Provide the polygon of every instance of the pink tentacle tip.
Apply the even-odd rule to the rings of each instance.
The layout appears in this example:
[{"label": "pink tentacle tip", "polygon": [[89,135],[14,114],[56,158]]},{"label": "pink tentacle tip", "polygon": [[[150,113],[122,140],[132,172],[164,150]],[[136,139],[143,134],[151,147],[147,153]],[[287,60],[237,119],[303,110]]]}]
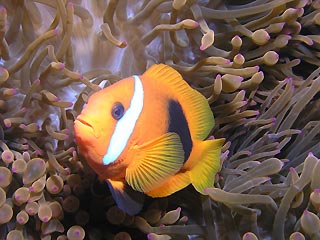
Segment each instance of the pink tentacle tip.
[{"label": "pink tentacle tip", "polygon": [[55,34],[58,35],[62,32],[61,31],[59,28],[55,28],[54,31]]},{"label": "pink tentacle tip", "polygon": [[53,102],[58,102],[60,100],[59,97],[55,96],[57,97],[54,97]]},{"label": "pink tentacle tip", "polygon": [[284,165],[284,162],[281,162],[281,169]]},{"label": "pink tentacle tip", "polygon": [[314,157],[314,154],[311,152],[309,152],[308,155],[308,157]]},{"label": "pink tentacle tip", "polygon": [[65,68],[65,64],[63,63],[61,63],[58,65],[59,69],[59,70],[63,70]]},{"label": "pink tentacle tip", "polygon": [[205,46],[201,45],[199,49],[202,51],[206,50],[207,48]]},{"label": "pink tentacle tip", "polygon": [[39,150],[35,150],[35,154],[39,156],[43,156],[43,151]]},{"label": "pink tentacle tip", "polygon": [[12,127],[11,126],[11,122],[10,121],[6,121],[5,123],[5,127],[8,128]]},{"label": "pink tentacle tip", "polygon": [[68,2],[68,6],[72,6],[73,7],[74,6],[73,2],[69,1],[71,2]]},{"label": "pink tentacle tip", "polygon": [[4,6],[0,6],[0,10],[1,14],[6,15],[7,13],[7,11],[5,7]]},{"label": "pink tentacle tip", "polygon": [[248,232],[244,234],[243,237],[245,238],[250,237],[250,233]]},{"label": "pink tentacle tip", "polygon": [[71,173],[71,169],[70,168],[66,168],[65,167],[64,172],[66,175],[70,175]]},{"label": "pink tentacle tip", "polygon": [[[71,134],[71,130],[69,129],[65,129],[63,130],[65,134],[70,135]],[[73,150],[74,148],[75,147],[70,148]]]},{"label": "pink tentacle tip", "polygon": [[314,41],[312,40],[308,41],[305,43],[309,46],[310,46],[314,45]]},{"label": "pink tentacle tip", "polygon": [[299,16],[300,16],[304,13],[304,9],[302,8],[297,8],[296,10]]},{"label": "pink tentacle tip", "polygon": [[194,28],[196,28],[200,26],[200,25],[197,21],[193,21]]},{"label": "pink tentacle tip", "polygon": [[307,209],[303,211],[303,214],[309,214],[309,211]]},{"label": "pink tentacle tip", "polygon": [[13,90],[12,88],[12,95],[17,95],[15,94],[19,93],[19,89],[18,88],[14,88]]},{"label": "pink tentacle tip", "polygon": [[119,46],[121,48],[125,48],[127,45],[127,41],[122,41]]},{"label": "pink tentacle tip", "polygon": [[314,192],[318,194],[320,193],[320,189],[319,188],[315,188],[317,189],[314,189]]},{"label": "pink tentacle tip", "polygon": [[249,106],[256,106],[257,104],[257,102],[253,100],[251,100]]},{"label": "pink tentacle tip", "polygon": [[75,230],[74,233],[76,236],[80,236],[81,235],[81,231],[77,230]]}]

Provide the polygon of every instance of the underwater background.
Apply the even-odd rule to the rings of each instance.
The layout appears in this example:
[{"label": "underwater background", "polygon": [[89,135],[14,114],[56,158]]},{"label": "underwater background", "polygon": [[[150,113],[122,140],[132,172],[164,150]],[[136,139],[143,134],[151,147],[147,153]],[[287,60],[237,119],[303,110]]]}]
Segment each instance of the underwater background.
[{"label": "underwater background", "polygon": [[[158,240],[177,239],[247,239],[320,239],[320,163],[318,158],[320,154],[320,76],[320,1],[300,0],[225,0],[143,0],[73,0],[1,0],[0,5],[0,201],[0,239],[73,239],[112,239],[119,240],[142,239]],[[222,167],[216,177],[215,186],[208,190],[208,196],[202,196],[190,187],[163,199],[148,199],[142,212],[136,216],[129,216],[117,208],[106,185],[100,182],[78,153],[73,133],[73,122],[92,93],[134,74],[141,74],[154,63],[164,63],[178,70],[189,84],[207,98],[215,117],[215,125],[211,137],[227,139],[221,154]]]}]

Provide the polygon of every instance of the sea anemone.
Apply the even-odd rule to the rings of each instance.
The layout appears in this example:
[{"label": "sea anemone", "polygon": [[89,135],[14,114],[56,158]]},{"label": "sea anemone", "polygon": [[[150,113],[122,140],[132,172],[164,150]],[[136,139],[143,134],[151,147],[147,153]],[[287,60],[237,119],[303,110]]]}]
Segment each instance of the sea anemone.
[{"label": "sea anemone", "polygon": [[[319,211],[320,207],[320,142],[320,123],[319,106],[320,74],[319,1],[301,0],[210,1],[206,0],[96,1],[52,1],[15,0],[0,2],[0,212],[0,239],[229,239],[318,239],[320,235]],[[73,133],[73,122],[92,93],[134,74],[141,74],[154,63],[164,63],[178,70],[189,84],[207,98],[215,117],[215,125],[210,138],[226,138],[221,157],[221,171],[217,174],[214,187],[205,190],[207,195],[202,196],[189,187],[165,199],[148,199],[142,212],[136,216],[129,216],[116,207],[107,186],[99,181],[78,152]]]}]

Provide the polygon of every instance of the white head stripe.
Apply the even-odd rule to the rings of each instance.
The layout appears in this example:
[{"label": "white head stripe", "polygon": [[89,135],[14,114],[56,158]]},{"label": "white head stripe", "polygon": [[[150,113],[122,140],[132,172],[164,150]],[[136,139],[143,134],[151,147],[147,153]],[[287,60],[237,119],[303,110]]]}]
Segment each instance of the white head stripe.
[{"label": "white head stripe", "polygon": [[116,124],[114,131],[110,140],[109,146],[106,153],[103,158],[103,165],[107,165],[115,161],[120,155],[126,146],[129,139],[134,129],[136,123],[141,112],[143,107],[144,95],[143,86],[139,77],[137,76],[133,76],[134,80],[134,92],[129,107],[125,113],[122,117]]}]

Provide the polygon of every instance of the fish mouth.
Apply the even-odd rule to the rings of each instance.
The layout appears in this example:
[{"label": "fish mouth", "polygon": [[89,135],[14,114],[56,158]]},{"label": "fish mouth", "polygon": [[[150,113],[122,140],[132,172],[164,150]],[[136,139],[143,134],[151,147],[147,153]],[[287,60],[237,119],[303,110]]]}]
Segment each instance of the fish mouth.
[{"label": "fish mouth", "polygon": [[92,129],[93,129],[93,126],[89,123],[83,119],[78,117],[76,120],[76,121],[81,123],[81,124],[86,126]]},{"label": "fish mouth", "polygon": [[95,138],[99,138],[100,136],[100,132],[95,129],[94,126],[87,121],[83,118],[81,117],[77,117],[75,121],[75,125],[77,125],[81,128],[88,133],[93,134],[93,135]]}]

